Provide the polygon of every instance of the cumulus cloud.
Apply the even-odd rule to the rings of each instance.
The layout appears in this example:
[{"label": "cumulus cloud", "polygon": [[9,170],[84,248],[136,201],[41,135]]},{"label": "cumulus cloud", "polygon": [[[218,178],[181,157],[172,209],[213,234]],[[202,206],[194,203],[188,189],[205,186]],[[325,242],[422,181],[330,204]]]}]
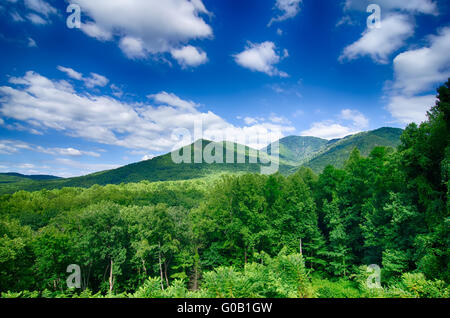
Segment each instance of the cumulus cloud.
[{"label": "cumulus cloud", "polygon": [[[388,63],[388,59],[390,55],[405,45],[405,41],[414,34],[414,15],[421,14],[428,14],[437,15],[438,13],[436,2],[431,0],[380,0],[375,3],[381,7],[381,28],[368,29],[362,33],[361,39],[346,47],[340,57],[340,61],[351,60],[361,57],[368,56],[378,63]],[[374,1],[346,0],[344,8],[345,12],[354,10],[361,11],[365,13],[368,7]],[[352,19],[347,15],[338,24],[348,23]]]},{"label": "cumulus cloud", "polygon": [[428,110],[435,104],[436,99],[436,95],[427,95],[423,96],[392,96],[389,103],[387,107],[388,110],[395,119],[399,122],[403,124],[408,124],[413,122],[417,123],[421,123],[427,119],[426,115]]},{"label": "cumulus cloud", "polygon": [[294,17],[300,12],[300,6],[302,2],[302,0],[276,0],[275,6],[275,10],[276,9],[281,12],[278,16],[271,19],[268,25],[269,26],[270,26],[275,22],[281,22]]},{"label": "cumulus cloud", "polygon": [[368,56],[376,62],[385,64],[389,61],[388,59],[391,54],[400,48],[405,44],[406,39],[414,34],[414,27],[407,16],[399,14],[394,14],[384,18],[381,22],[381,28],[366,29],[363,33],[360,39],[345,48],[339,59],[340,61],[353,60],[360,57]]},{"label": "cumulus cloud", "polygon": [[119,46],[127,57],[134,59],[146,58],[150,55],[162,53],[169,53],[192,40],[210,38],[213,34],[212,29],[201,16],[210,14],[201,0],[148,0],[144,1],[140,0],[72,0],[72,2],[78,4],[83,8],[83,13],[91,20],[82,24],[81,30],[87,35],[102,41],[113,40],[118,40]]},{"label": "cumulus cloud", "polygon": [[[79,93],[69,84],[49,79],[37,73],[30,71],[21,78],[10,78],[11,86],[0,86],[0,113],[3,118],[15,120],[45,130],[55,130],[70,136],[105,144],[119,146],[131,149],[161,152],[170,150],[180,140],[174,140],[173,134],[176,129],[183,129],[193,132],[195,127],[195,123],[201,122],[203,126],[203,133],[202,138],[218,141],[223,140],[238,140],[243,136],[253,136],[270,135],[271,141],[283,137],[284,133],[294,131],[294,127],[268,122],[262,122],[252,125],[240,127],[232,125],[211,111],[203,112],[199,111],[196,103],[183,100],[174,94],[163,92],[147,96],[155,103],[125,103],[109,96],[96,95]],[[252,139],[244,142],[250,146],[265,146]]]},{"label": "cumulus cloud", "polygon": [[189,45],[179,49],[175,49],[171,50],[171,54],[173,58],[177,60],[177,61],[183,68],[190,67],[196,67],[207,62],[208,61],[207,54],[200,50],[195,47]]},{"label": "cumulus cloud", "polygon": [[341,113],[340,117],[344,120],[345,120],[353,122],[353,126],[362,129],[367,129],[369,125],[369,121],[363,114],[356,110],[346,109],[345,109],[341,111]]},{"label": "cumulus cloud", "polygon": [[277,64],[289,53],[285,49],[282,57],[276,50],[275,43],[268,41],[258,44],[249,43],[245,50],[238,54],[234,55],[235,62],[242,67],[247,68],[253,71],[262,72],[270,76],[288,77],[288,74],[282,71],[280,71],[274,66]]},{"label": "cumulus cloud", "polygon": [[358,133],[369,127],[369,121],[363,114],[356,110],[345,109],[341,111],[341,112],[337,119],[338,120],[327,120],[313,123],[310,129],[301,132],[301,136],[312,136],[326,139],[330,139],[341,138]]},{"label": "cumulus cloud", "polygon": [[389,101],[387,109],[398,122],[405,124],[412,122],[420,123],[426,119],[426,113],[435,103],[436,98],[435,95],[427,94],[446,81],[450,76],[450,57],[448,53],[450,50],[450,28],[447,27],[439,31],[438,35],[433,35],[428,37],[428,46],[404,52],[398,55],[394,60],[394,81],[387,86],[389,94]]},{"label": "cumulus cloud", "polygon": [[404,93],[409,95],[423,92],[435,88],[432,86],[441,83],[447,79],[450,75],[450,28],[448,27],[441,30],[437,35],[433,35],[428,38],[430,44],[425,47],[404,52],[398,55],[394,60],[395,81],[393,88]]},{"label": "cumulus cloud", "polygon": [[99,86],[97,87],[102,87],[106,86],[109,82],[109,80],[105,77],[101,75],[95,73],[91,73],[89,77],[84,79],[85,85],[89,88],[93,88]]}]

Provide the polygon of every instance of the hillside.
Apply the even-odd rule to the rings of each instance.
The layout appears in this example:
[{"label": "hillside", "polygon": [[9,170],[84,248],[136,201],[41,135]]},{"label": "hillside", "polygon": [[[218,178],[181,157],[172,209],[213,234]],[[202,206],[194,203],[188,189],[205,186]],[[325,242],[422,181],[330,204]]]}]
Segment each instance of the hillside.
[{"label": "hillside", "polygon": [[0,183],[9,183],[25,181],[33,180],[37,181],[48,180],[53,180],[60,179],[60,177],[53,176],[49,175],[25,175],[17,173],[0,173]]},{"label": "hillside", "polygon": [[[226,173],[238,174],[247,172],[254,173],[261,173],[261,163],[248,163],[255,162],[254,154],[258,151],[249,147],[223,141],[224,151],[223,157],[226,161],[226,155],[225,144],[230,145],[233,152],[234,163],[230,164],[225,163],[221,164],[194,163],[194,145],[200,145],[198,142],[191,145],[191,163],[175,164],[170,153],[149,160],[131,164],[113,170],[103,171],[79,177],[62,179],[51,176],[26,176],[12,173],[6,174],[0,174],[0,194],[11,193],[21,190],[34,191],[45,189],[53,189],[65,187],[89,187],[96,184],[101,185],[139,182],[145,180],[152,181],[167,181],[186,180]],[[300,164],[309,167],[317,173],[321,172],[328,164],[337,167],[342,167],[353,149],[357,147],[363,156],[367,156],[374,147],[379,146],[397,147],[400,142],[401,129],[391,128],[382,128],[377,130],[362,133],[335,140],[327,141],[319,138],[291,136],[280,140],[280,161],[279,172],[286,175],[295,172]],[[200,144],[203,150],[212,142],[203,139]],[[266,156],[271,150],[272,144],[262,150]],[[245,157],[245,163],[236,163],[239,155]]]},{"label": "hillside", "polygon": [[[327,145],[328,141],[324,139],[313,137],[293,136],[289,136],[279,140],[279,149],[280,161],[287,164],[291,165],[298,166],[306,162],[312,158],[321,150]],[[273,143],[267,147],[262,150],[270,153],[273,146]]]},{"label": "hillside", "polygon": [[[225,162],[226,154],[225,144],[230,145],[230,149],[234,149],[233,160],[235,163],[230,164],[226,163],[220,164],[194,163],[194,145],[200,145],[198,142],[191,145],[191,163],[187,163],[177,164],[173,162],[170,153],[149,160],[131,164],[112,170],[103,171],[79,177],[44,181],[44,180],[33,181],[25,179],[17,179],[16,183],[12,183],[5,185],[0,184],[0,194],[11,193],[19,190],[34,191],[45,189],[52,189],[66,187],[89,187],[97,184],[99,185],[116,184],[138,182],[145,180],[152,181],[165,181],[186,180],[205,177],[215,174],[230,173],[246,173],[244,172],[259,173],[261,170],[261,163],[249,163],[251,158],[256,159],[253,155],[257,150],[244,146],[228,142],[223,142],[223,157]],[[287,173],[294,167],[288,165],[280,164],[280,173]],[[203,149],[212,142],[202,139],[201,144]],[[245,163],[237,163],[238,154],[245,158]]]},{"label": "hillside", "polygon": [[305,164],[306,167],[310,167],[314,172],[318,173],[322,171],[326,166],[331,165],[341,169],[348,158],[351,152],[355,147],[358,148],[363,156],[368,156],[374,147],[383,146],[396,148],[400,143],[400,137],[403,131],[402,129],[385,127],[372,131],[359,133],[359,134],[349,136],[339,140],[333,140],[328,143],[324,149],[315,155],[315,157]]}]

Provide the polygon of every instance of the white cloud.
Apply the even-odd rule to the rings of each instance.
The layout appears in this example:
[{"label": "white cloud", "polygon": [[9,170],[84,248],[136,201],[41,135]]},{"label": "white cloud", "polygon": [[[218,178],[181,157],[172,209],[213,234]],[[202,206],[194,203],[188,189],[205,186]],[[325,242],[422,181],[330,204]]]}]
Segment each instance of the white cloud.
[{"label": "white cloud", "polygon": [[58,66],[57,69],[62,72],[66,73],[69,77],[78,80],[82,80],[83,76],[82,73],[80,73],[76,71],[71,68],[64,67],[62,66]]},{"label": "white cloud", "polygon": [[81,30],[89,36],[103,41],[118,39],[119,45],[126,56],[133,59],[144,58],[154,54],[170,52],[192,40],[210,38],[213,34],[212,29],[200,15],[210,15],[201,0],[145,0],[71,0],[83,7],[83,14],[93,20],[82,24]]},{"label": "white cloud", "polygon": [[381,28],[366,29],[359,40],[348,46],[344,50],[339,59],[341,62],[347,60],[353,60],[359,57],[368,56],[378,63],[388,63],[388,59],[391,54],[400,48],[405,44],[406,39],[414,34],[414,27],[407,16],[398,14],[394,14],[384,18],[381,22]]},{"label": "white cloud", "polygon": [[412,122],[420,123],[426,119],[426,113],[435,103],[436,98],[435,95],[422,95],[428,93],[444,83],[450,76],[450,42],[450,28],[441,29],[438,35],[428,36],[429,45],[425,47],[404,52],[398,55],[394,60],[394,81],[388,84],[389,101],[387,109],[398,122],[405,124]]},{"label": "white cloud", "polygon": [[28,47],[37,47],[37,45],[35,41],[35,40],[30,37],[28,37]]},{"label": "white cloud", "polygon": [[36,12],[41,14],[47,17],[53,14],[57,14],[57,12],[56,8],[55,8],[45,1],[41,0],[24,0],[25,7]]},{"label": "white cloud", "polygon": [[119,165],[111,164],[106,164],[86,163],[77,161],[65,158],[57,158],[55,161],[56,163],[64,165],[70,167],[78,169],[81,173],[82,174],[86,174],[101,171],[114,169],[119,168]]},{"label": "white cloud", "polygon": [[356,110],[343,109],[340,114],[337,121],[335,120],[327,120],[313,123],[310,129],[301,132],[301,136],[312,136],[327,139],[332,139],[341,138],[358,133],[365,129],[369,128],[369,121],[363,114]]},{"label": "white cloud", "polygon": [[[284,133],[294,131],[294,127],[268,122],[263,122],[242,127],[232,125],[211,111],[201,112],[197,109],[197,103],[183,100],[174,94],[163,92],[149,96],[158,106],[141,103],[125,103],[108,96],[79,93],[68,83],[62,84],[30,71],[20,78],[10,78],[11,86],[0,86],[0,113],[3,118],[8,118],[40,128],[44,130],[55,130],[70,136],[105,144],[119,146],[131,149],[155,152],[162,152],[170,150],[178,141],[173,139],[172,135],[176,129],[181,128],[193,132],[195,122],[201,121],[203,126],[203,133],[201,137],[212,140],[237,140],[248,135],[250,139],[254,136],[270,135],[271,141],[283,137]],[[255,146],[259,145],[258,140],[246,140],[246,144]]]},{"label": "white cloud", "polygon": [[275,22],[280,22],[295,17],[300,11],[300,5],[302,2],[302,0],[276,0],[275,8],[281,12],[281,14],[276,17],[271,19],[268,25],[269,26],[270,26]]},{"label": "white cloud", "polygon": [[359,132],[361,131],[352,130],[351,128],[335,123],[331,121],[325,121],[313,123],[312,127],[308,130],[302,132],[301,135],[304,136],[311,136],[330,140],[331,139],[342,138]]},{"label": "white cloud", "polygon": [[408,124],[412,122],[419,123],[424,122],[427,118],[426,114],[428,110],[435,104],[436,99],[436,95],[428,95],[424,96],[416,96],[412,97],[398,96],[394,96],[390,98],[389,104],[387,108],[390,112],[393,117],[399,122],[403,124]]},{"label": "white cloud", "polygon": [[205,64],[208,60],[206,53],[194,47],[189,45],[179,49],[173,49],[171,52],[173,58],[177,60],[177,61],[183,68],[190,67],[196,67],[202,64]]},{"label": "white cloud", "polygon": [[346,109],[345,109],[341,111],[340,117],[344,120],[351,121],[355,127],[356,127],[360,129],[364,129],[368,128],[369,124],[369,121],[363,114],[356,110]]},{"label": "white cloud", "polygon": [[141,161],[145,161],[153,159],[155,156],[153,155],[144,155],[141,159]]},{"label": "white cloud", "polygon": [[429,37],[429,46],[404,52],[398,55],[394,60],[395,81],[393,85],[394,89],[409,95],[424,92],[434,88],[433,85],[442,84],[450,75],[450,28],[447,27],[441,30],[438,35]]},{"label": "white cloud", "polygon": [[74,69],[61,66],[58,66],[57,69],[62,72],[67,74],[70,78],[78,80],[83,81],[86,87],[90,88],[99,87],[105,87],[109,82],[109,80],[105,77],[101,75],[94,73],[90,73],[90,77],[84,77],[82,73],[75,71]]},{"label": "white cloud", "polygon": [[358,10],[365,11],[369,4],[374,3],[378,4],[381,8],[383,13],[386,9],[387,12],[396,10],[413,13],[432,14],[437,14],[437,6],[435,1],[429,0],[376,0],[378,1],[367,0],[363,1],[359,0],[346,0],[345,6],[345,10]]},{"label": "white cloud", "polygon": [[47,20],[45,20],[40,16],[36,14],[32,13],[31,13],[26,16],[28,20],[34,24],[39,25],[44,25],[49,23],[49,21]]},{"label": "white cloud", "polygon": [[166,104],[166,105],[175,107],[183,109],[192,110],[199,105],[191,101],[189,101],[183,100],[174,94],[172,93],[168,93],[163,91],[157,94],[148,95],[147,97],[154,100],[156,102],[160,104]]},{"label": "white cloud", "polygon": [[31,151],[53,155],[72,156],[82,156],[84,155],[94,157],[100,157],[100,154],[96,153],[97,152],[79,150],[71,147],[67,148],[47,148],[40,146],[33,145],[28,143],[16,140],[0,140],[0,153],[5,154],[11,154],[20,152],[22,150],[26,150]]},{"label": "white cloud", "polygon": [[4,154],[9,155],[16,153],[17,153],[21,150],[26,149],[30,149],[29,145],[25,143],[11,140],[0,140],[0,154]]},{"label": "white cloud", "polygon": [[102,28],[102,27],[95,23],[91,22],[88,22],[81,24],[81,30],[86,34],[91,37],[95,38],[100,41],[107,41],[112,40],[113,36],[113,34],[109,31]]},{"label": "white cloud", "polygon": [[90,151],[84,151],[73,148],[46,148],[39,146],[35,146],[37,147],[32,148],[32,150],[52,155],[70,156],[73,157],[83,156],[84,155],[94,157],[98,157],[102,156],[98,153]]},{"label": "white cloud", "polygon": [[121,98],[123,96],[123,92],[122,89],[115,85],[116,84],[111,84],[110,87],[112,91],[112,94],[118,98]]},{"label": "white cloud", "polygon": [[23,22],[26,20],[17,12],[14,11],[10,13],[11,17],[12,18],[14,22]]},{"label": "white cloud", "polygon": [[269,121],[276,124],[285,124],[290,125],[291,123],[288,119],[283,116],[275,115],[277,114],[272,113],[269,117]]},{"label": "white cloud", "polygon": [[[284,72],[280,71],[275,67],[281,60],[280,54],[276,52],[276,47],[274,43],[269,41],[267,41],[260,44],[249,43],[245,50],[238,54],[234,55],[235,62],[239,65],[243,67],[247,68],[253,71],[261,72],[265,73],[270,76],[274,76],[287,77],[288,75]],[[286,57],[287,52],[285,49],[284,54]]]},{"label": "white cloud", "polygon": [[248,125],[256,124],[258,121],[258,119],[250,117],[245,117],[244,120],[244,122]]},{"label": "white cloud", "polygon": [[109,80],[105,77],[101,75],[95,73],[91,73],[90,76],[90,77],[84,79],[85,83],[85,85],[89,88],[98,87],[96,86],[102,87],[106,86],[108,84]]},{"label": "white cloud", "polygon": [[129,36],[128,36],[121,38],[119,46],[128,58],[133,59],[142,59],[146,57],[147,55],[145,51],[144,45],[143,41],[139,38]]}]

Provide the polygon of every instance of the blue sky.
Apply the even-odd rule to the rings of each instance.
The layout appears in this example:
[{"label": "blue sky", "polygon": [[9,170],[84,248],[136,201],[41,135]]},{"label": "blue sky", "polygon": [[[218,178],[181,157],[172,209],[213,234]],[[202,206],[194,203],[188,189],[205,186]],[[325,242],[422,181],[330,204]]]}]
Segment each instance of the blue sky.
[{"label": "blue sky", "polygon": [[[385,126],[404,127],[410,122],[424,121],[426,111],[434,102],[436,88],[450,77],[450,3],[444,0],[341,0],[145,0],[75,0],[71,1],[41,0],[2,0],[0,8],[0,171],[30,174],[50,174],[67,177],[113,168],[168,152],[180,143],[172,135],[182,129],[193,132],[195,122],[201,121],[203,137],[215,140],[249,138],[245,143],[254,146],[262,146],[261,140],[253,141],[251,136],[268,134],[270,140],[289,135],[310,135],[330,139]],[[68,28],[66,21],[70,13],[65,13],[70,2],[81,9],[81,28]],[[382,11],[380,28],[369,28],[367,6],[376,3]]]}]

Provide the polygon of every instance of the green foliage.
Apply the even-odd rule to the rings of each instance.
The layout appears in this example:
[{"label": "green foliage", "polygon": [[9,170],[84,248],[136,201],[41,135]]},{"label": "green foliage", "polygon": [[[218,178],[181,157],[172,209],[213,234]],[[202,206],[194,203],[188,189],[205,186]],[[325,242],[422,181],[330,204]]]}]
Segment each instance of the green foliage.
[{"label": "green foliage", "polygon": [[380,146],[396,148],[400,143],[400,137],[402,133],[402,129],[390,128],[380,128],[380,129],[368,132],[365,132],[346,137],[340,140],[335,140],[331,141],[327,144],[325,149],[321,151],[305,165],[317,173],[321,172],[327,166],[331,165],[337,168],[342,168],[345,164],[354,148],[357,148],[363,156],[368,156],[375,147]]},{"label": "green foliage", "polygon": [[[292,165],[297,166],[307,162],[311,159],[319,152],[324,149],[328,141],[324,139],[313,137],[293,136],[289,136],[279,140],[279,155],[281,162]],[[263,150],[268,153],[272,153],[273,144],[271,144]]]},{"label": "green foliage", "polygon": [[[95,185],[85,188],[92,183],[117,183],[122,177],[125,182],[147,179],[199,177],[208,168],[218,172],[214,166],[193,165],[188,168],[170,166],[167,156],[135,165],[74,180],[48,180],[45,184],[81,186],[32,192],[21,191],[0,196],[0,292],[3,297],[62,297],[66,298],[135,297],[141,298],[224,297],[449,297],[450,224],[449,207],[450,186],[449,83],[439,89],[438,102],[429,112],[429,119],[419,126],[412,124],[403,132],[397,152],[387,147],[377,147],[390,141],[393,147],[400,131],[386,128],[330,142],[322,158],[310,163],[335,163],[337,167],[327,166],[318,177],[311,169],[301,167],[288,176],[277,174],[268,176],[243,171],[232,167],[230,171],[239,173],[182,181],[123,183],[119,185]],[[81,289],[67,289],[67,267],[70,263],[81,266]],[[366,270],[371,263],[381,266],[381,288],[371,288],[367,283],[370,273]],[[288,137],[283,144],[292,148],[291,156],[302,156],[297,140]],[[5,184],[12,183],[24,176],[6,175],[1,177]],[[250,150],[243,148],[242,155],[251,156]],[[324,160],[334,155],[335,162]],[[210,143],[202,140],[202,148]],[[246,171],[259,168],[257,164]]]}]

